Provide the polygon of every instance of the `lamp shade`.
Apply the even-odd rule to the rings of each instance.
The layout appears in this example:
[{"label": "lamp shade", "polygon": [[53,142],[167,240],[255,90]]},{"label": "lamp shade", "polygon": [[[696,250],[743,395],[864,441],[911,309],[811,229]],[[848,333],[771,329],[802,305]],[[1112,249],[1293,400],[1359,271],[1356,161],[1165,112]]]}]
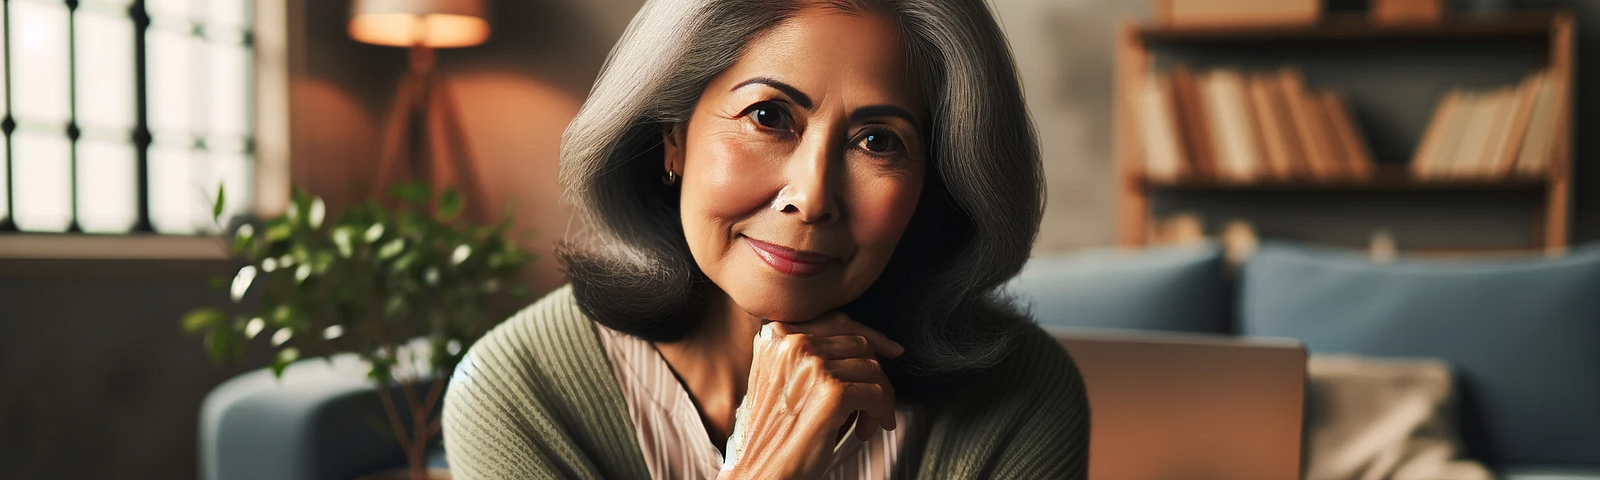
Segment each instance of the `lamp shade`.
[{"label": "lamp shade", "polygon": [[348,29],[352,38],[365,43],[403,47],[420,46],[436,48],[464,47],[480,44],[489,37],[488,12],[484,0],[353,0],[351,18]]}]

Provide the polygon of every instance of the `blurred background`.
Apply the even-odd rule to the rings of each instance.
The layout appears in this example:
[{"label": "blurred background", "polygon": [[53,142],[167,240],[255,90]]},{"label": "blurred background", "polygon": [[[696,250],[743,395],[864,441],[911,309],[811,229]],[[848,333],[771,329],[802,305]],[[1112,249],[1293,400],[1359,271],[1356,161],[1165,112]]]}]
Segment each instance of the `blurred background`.
[{"label": "blurred background", "polygon": [[[297,187],[325,199],[328,213],[353,205],[374,191],[391,130],[426,136],[426,128],[391,125],[414,52],[352,38],[350,0],[5,0],[6,93],[3,127],[9,175],[0,218],[0,476],[8,478],[196,478],[200,404],[207,393],[228,378],[267,365],[270,353],[255,350],[244,363],[218,368],[206,357],[201,338],[183,335],[177,320],[192,307],[227,302],[207,279],[235,272],[225,244],[210,237],[216,184],[228,185],[221,226],[283,213]],[[1424,137],[1436,105],[1451,89],[1515,84],[1532,69],[1548,63],[1549,36],[1518,30],[1507,41],[1461,38],[1395,47],[1382,41],[1336,46],[1321,36],[1289,48],[1272,42],[1243,46],[1203,35],[1189,44],[1180,33],[1140,35],[1120,26],[1156,22],[1153,2],[1123,0],[992,0],[990,3],[1009,38],[1044,155],[1048,201],[1036,251],[1042,255],[1110,245],[1162,244],[1170,228],[1216,236],[1233,220],[1247,220],[1253,237],[1368,249],[1376,237],[1401,251],[1539,250],[1600,240],[1600,3],[1585,0],[1446,2],[1453,15],[1567,11],[1577,27],[1571,41],[1572,145],[1569,170],[1554,194],[1546,180],[1410,189],[1406,181],[1390,182],[1383,166],[1403,165]],[[563,129],[581,106],[611,47],[642,3],[638,0],[495,0],[488,2],[489,37],[482,44],[438,50],[428,59],[450,90],[457,127],[444,135],[457,144],[451,155],[471,159],[473,192],[487,219],[509,215],[520,242],[540,258],[522,275],[535,297],[564,283],[550,248],[573,227],[560,198],[558,150]],[[1139,139],[1117,139],[1120,61],[1266,69],[1288,62],[1303,70],[1308,83],[1341,92],[1383,186],[1348,190],[1259,181],[1265,187],[1233,188],[1197,178],[1170,186],[1129,174],[1145,170]],[[1167,46],[1166,53],[1128,60],[1128,42]],[[1359,12],[1367,3],[1335,1],[1321,8]],[[1559,215],[1549,202],[1565,198]]]}]

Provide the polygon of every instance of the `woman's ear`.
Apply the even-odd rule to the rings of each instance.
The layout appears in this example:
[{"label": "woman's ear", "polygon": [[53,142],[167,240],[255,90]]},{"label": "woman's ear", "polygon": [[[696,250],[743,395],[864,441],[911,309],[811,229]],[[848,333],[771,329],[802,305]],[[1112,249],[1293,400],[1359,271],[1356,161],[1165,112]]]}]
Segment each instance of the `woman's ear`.
[{"label": "woman's ear", "polygon": [[662,142],[664,153],[664,170],[681,174],[684,157],[684,129],[681,122],[661,123]]}]

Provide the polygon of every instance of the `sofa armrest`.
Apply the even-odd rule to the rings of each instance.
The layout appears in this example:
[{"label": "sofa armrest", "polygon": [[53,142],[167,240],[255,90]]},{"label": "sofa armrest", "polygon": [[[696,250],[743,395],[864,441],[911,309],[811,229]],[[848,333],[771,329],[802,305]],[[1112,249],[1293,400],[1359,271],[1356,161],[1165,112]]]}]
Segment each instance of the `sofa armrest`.
[{"label": "sofa armrest", "polygon": [[[333,357],[332,361],[309,359],[290,365],[279,380],[268,369],[255,370],[229,380],[212,391],[205,400],[201,410],[199,456],[200,478],[207,480],[295,479],[318,480],[348,480],[376,470],[405,466],[404,452],[387,432],[387,421],[374,386],[366,377],[367,364],[351,354]],[[403,398],[397,389],[395,399]]]}]

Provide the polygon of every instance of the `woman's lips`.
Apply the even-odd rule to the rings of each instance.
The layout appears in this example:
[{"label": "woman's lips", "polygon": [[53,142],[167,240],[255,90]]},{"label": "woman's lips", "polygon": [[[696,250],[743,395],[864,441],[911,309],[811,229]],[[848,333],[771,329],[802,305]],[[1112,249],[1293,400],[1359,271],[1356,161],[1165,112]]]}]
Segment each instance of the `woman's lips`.
[{"label": "woman's lips", "polygon": [[758,257],[775,269],[786,274],[802,277],[814,276],[824,271],[828,266],[838,260],[834,257],[812,252],[801,251],[761,241],[745,236],[744,238]]}]

